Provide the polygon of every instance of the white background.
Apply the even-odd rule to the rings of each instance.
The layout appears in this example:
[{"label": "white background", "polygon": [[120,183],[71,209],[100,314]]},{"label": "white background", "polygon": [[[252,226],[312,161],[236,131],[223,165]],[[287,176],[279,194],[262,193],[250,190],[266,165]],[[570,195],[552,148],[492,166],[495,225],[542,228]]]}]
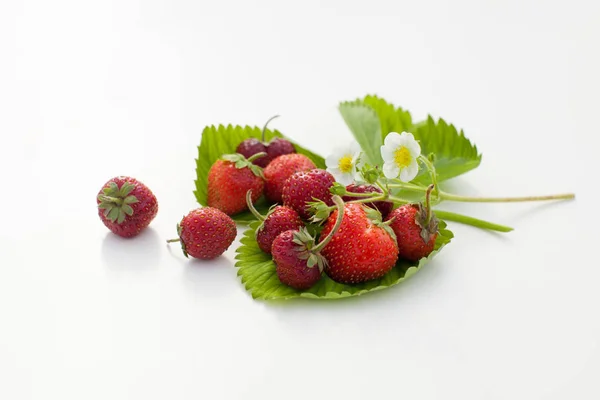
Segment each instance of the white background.
[{"label": "white background", "polygon": [[[8,400],[41,399],[231,399],[384,398],[429,399],[599,399],[600,337],[597,206],[600,7],[599,1],[255,1],[5,1],[0,2],[0,159],[2,217],[0,221],[0,398]],[[177,248],[165,246],[181,216],[197,206],[193,194],[196,150],[203,126],[222,123],[261,125],[273,114],[282,114],[271,126],[324,155],[350,136],[336,108],[339,101],[360,97],[372,92],[410,110],[417,121],[430,113],[462,127],[484,155],[480,168],[450,183],[457,193],[484,195],[528,195],[575,191],[576,201],[550,204],[447,204],[443,207],[516,227],[511,234],[495,234],[452,223],[455,240],[428,266],[402,286],[357,298],[334,302],[296,301],[273,304],[251,300],[236,277],[234,245],[217,262],[201,263],[185,259]],[[95,195],[105,181],[119,173],[135,176],[150,186],[159,199],[160,211],[150,230],[128,242],[109,234],[96,215]]]}]

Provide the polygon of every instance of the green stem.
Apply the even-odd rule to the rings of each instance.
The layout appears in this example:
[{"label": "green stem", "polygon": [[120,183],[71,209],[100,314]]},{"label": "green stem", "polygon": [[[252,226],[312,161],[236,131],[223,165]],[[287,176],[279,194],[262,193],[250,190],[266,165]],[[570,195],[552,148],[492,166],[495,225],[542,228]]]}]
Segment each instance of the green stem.
[{"label": "green stem", "polygon": [[179,242],[181,241],[178,237],[177,239],[170,239],[165,242],[169,243]]},{"label": "green stem", "polygon": [[362,197],[367,198],[367,197],[371,198],[376,196],[380,196],[382,194],[380,193],[375,192],[363,193],[358,193],[346,191],[344,194],[344,196],[355,197]]},{"label": "green stem", "polygon": [[259,213],[253,205],[251,198],[252,189],[251,191],[251,189],[247,191],[246,196],[246,202],[249,209],[252,214],[260,221],[264,221],[265,217]]},{"label": "green stem", "polygon": [[323,249],[332,239],[339,229],[342,223],[344,214],[344,203],[342,199],[337,195],[333,195],[332,199],[336,205],[338,212],[337,218],[334,226],[327,236],[317,245],[311,249],[311,252],[316,253]]},{"label": "green stem", "polygon": [[501,232],[509,232],[513,230],[513,228],[506,226],[490,222],[467,216],[447,211],[439,210],[434,210],[435,213],[440,219],[450,221],[456,222],[477,227],[482,229],[486,229]]},{"label": "green stem", "polygon": [[411,203],[412,201],[405,199],[400,198],[395,196],[388,196],[387,199],[396,203],[405,204]]},{"label": "green stem", "polygon": [[279,117],[279,115],[275,115],[268,120],[267,121],[264,126],[262,130],[261,140],[264,144],[265,140],[265,132],[268,125],[272,120]]},{"label": "green stem", "polygon": [[432,214],[430,198],[431,192],[434,188],[434,186],[432,183],[427,189],[426,196],[426,209],[427,215],[426,226],[429,226],[433,213]]},{"label": "green stem", "polygon": [[404,183],[396,179],[394,179],[394,181],[398,181],[400,183],[394,183],[388,184],[389,187],[394,188],[399,188],[411,191],[425,192],[427,191],[427,187],[425,187],[408,183]]},{"label": "green stem", "polygon": [[571,193],[551,195],[541,196],[510,197],[474,197],[457,195],[444,192],[440,192],[439,194],[442,200],[466,202],[519,202],[536,201],[559,200],[575,199],[575,194]]},{"label": "green stem", "polygon": [[435,167],[431,161],[426,157],[420,154],[419,158],[427,168],[429,172],[431,179],[432,183],[434,186],[435,193],[439,196],[439,186],[437,180],[437,175]]}]

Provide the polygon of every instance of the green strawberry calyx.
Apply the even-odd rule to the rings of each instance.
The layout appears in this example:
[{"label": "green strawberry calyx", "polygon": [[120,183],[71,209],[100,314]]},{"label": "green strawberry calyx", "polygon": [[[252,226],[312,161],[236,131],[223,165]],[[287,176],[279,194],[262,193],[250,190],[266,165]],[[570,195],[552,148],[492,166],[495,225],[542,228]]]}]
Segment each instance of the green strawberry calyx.
[{"label": "green strawberry calyx", "polygon": [[166,242],[169,243],[180,242],[182,250],[183,253],[186,258],[190,258],[187,251],[186,246],[183,240],[181,240],[182,229],[183,229],[180,223],[178,223],[176,228],[177,230],[178,238],[172,239],[167,240]]},{"label": "green strawberry calyx", "polygon": [[368,207],[363,205],[362,207],[366,214],[368,219],[376,226],[380,227],[385,231],[392,237],[395,242],[398,240],[394,231],[390,226],[393,221],[393,219],[384,222],[381,214],[379,210],[375,208]]},{"label": "green strawberry calyx", "polygon": [[420,235],[425,243],[429,243],[438,231],[439,221],[431,207],[430,197],[435,185],[431,184],[427,189],[424,205],[421,201],[417,206],[418,210],[415,216],[415,222],[421,229]]},{"label": "green strawberry calyx", "polygon": [[255,154],[248,158],[244,157],[243,155],[238,153],[230,154],[226,154],[221,157],[222,160],[228,161],[234,164],[236,168],[241,169],[245,168],[249,168],[255,175],[259,177],[264,178],[262,168],[252,163],[255,160],[268,154],[265,152],[261,152]]},{"label": "green strawberry calyx", "polygon": [[300,252],[299,258],[307,261],[307,266],[310,268],[317,266],[322,273],[327,264],[327,259],[319,252],[326,246],[327,246],[339,229],[342,223],[344,214],[344,203],[340,196],[334,195],[332,198],[338,210],[336,221],[334,226],[327,236],[323,238],[317,243],[315,239],[308,231],[305,226],[295,233],[293,241],[296,245],[296,251]]},{"label": "green strawberry calyx", "polygon": [[139,201],[136,196],[130,194],[135,188],[134,184],[127,182],[123,183],[120,188],[116,182],[111,181],[108,185],[97,198],[99,202],[98,207],[104,210],[104,216],[111,222],[123,223],[127,216],[133,216],[134,211],[131,205]]}]

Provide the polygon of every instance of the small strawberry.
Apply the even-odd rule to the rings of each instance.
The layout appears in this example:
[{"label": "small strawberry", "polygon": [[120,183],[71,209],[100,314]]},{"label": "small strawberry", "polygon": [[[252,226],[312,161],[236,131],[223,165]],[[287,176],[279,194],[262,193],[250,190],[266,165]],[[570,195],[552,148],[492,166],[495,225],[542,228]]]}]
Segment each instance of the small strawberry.
[{"label": "small strawberry", "polygon": [[250,138],[241,142],[236,149],[236,153],[242,154],[244,157],[249,158],[255,154],[261,153],[265,153],[265,155],[254,160],[252,163],[263,168],[267,166],[272,158],[267,155],[267,148],[264,143],[259,140],[255,138]]},{"label": "small strawberry", "polygon": [[[353,284],[381,278],[394,267],[398,257],[398,246],[390,228],[381,222],[380,214],[377,210],[366,207],[358,203],[346,203],[344,209],[345,214],[339,230],[333,237],[331,241],[321,252],[328,261],[328,265],[325,269],[326,274],[334,281],[342,283]],[[338,211],[334,211],[328,219],[321,234],[326,235],[333,230]]]},{"label": "small strawberry", "polygon": [[307,171],[316,168],[316,165],[305,155],[295,153],[279,156],[274,160],[264,169],[265,185],[265,195],[270,202],[278,203],[282,203],[282,195],[283,187],[287,179],[293,174],[300,171]]},{"label": "small strawberry", "polygon": [[283,204],[297,211],[301,218],[308,219],[311,215],[308,208],[308,203],[319,199],[329,206],[333,205],[331,192],[329,190],[335,182],[333,175],[327,171],[320,169],[313,169],[309,171],[296,172],[289,177],[284,184],[282,194]]},{"label": "small strawberry", "polygon": [[218,209],[210,207],[206,207],[193,210],[186,215],[177,226],[178,239],[172,239],[167,241],[168,243],[180,241],[184,255],[204,260],[214,259],[222,254],[227,250],[234,240],[237,233],[236,224],[229,216]]},{"label": "small strawberry", "polygon": [[[365,193],[382,193],[382,190],[376,186],[363,184],[359,185],[351,184],[345,187],[347,192],[358,193],[364,194]],[[366,203],[365,205],[372,208],[376,208],[381,214],[384,219],[391,211],[393,207],[393,203],[388,201],[376,201],[371,203]],[[361,199],[361,197],[353,196],[349,195],[345,195],[342,199],[346,202]]]},{"label": "small strawberry", "polygon": [[134,178],[125,176],[118,176],[105,183],[97,196],[98,213],[100,218],[107,228],[121,237],[130,238],[137,235],[152,222],[158,211],[158,205],[156,197],[148,187]]},{"label": "small strawberry", "polygon": [[286,139],[280,138],[274,138],[268,143],[267,148],[267,154],[271,161],[282,155],[296,153],[296,149],[292,143]]},{"label": "small strawberry", "polygon": [[247,209],[245,197],[247,191],[252,189],[252,203],[256,202],[262,194],[264,186],[261,168],[251,163],[254,160],[264,153],[258,153],[248,159],[239,154],[230,154],[222,156],[222,159],[217,160],[211,167],[208,174],[208,187],[207,202],[208,206],[217,208],[229,215],[234,215]]},{"label": "small strawberry", "polygon": [[433,251],[438,234],[438,220],[431,208],[429,199],[433,185],[429,187],[426,196],[426,204],[406,204],[392,211],[387,217],[387,221],[391,221],[390,226],[394,231],[397,238],[397,242],[399,250],[399,257],[412,262],[418,261],[422,258],[427,256]]},{"label": "small strawberry", "polygon": [[249,138],[241,142],[237,147],[236,152],[243,155],[247,158],[249,158],[255,154],[265,152],[265,155],[252,161],[254,164],[264,168],[274,159],[279,156],[284,154],[295,153],[296,149],[292,143],[285,139],[279,138],[273,138],[268,144],[265,140],[265,131],[270,121],[278,117],[277,115],[267,121],[263,128],[261,140],[254,138]]},{"label": "small strawberry", "polygon": [[289,230],[300,230],[304,225],[297,212],[289,207],[281,206],[272,206],[266,216],[262,216],[254,207],[251,202],[251,191],[248,191],[246,198],[248,207],[255,217],[262,222],[256,229],[256,238],[259,248],[263,251],[270,254],[273,241],[280,234]]},{"label": "small strawberry", "polygon": [[305,290],[310,288],[320,280],[323,270],[327,265],[327,260],[321,253],[338,231],[344,215],[344,209],[343,202],[339,196],[334,196],[334,201],[339,209],[339,216],[327,236],[322,236],[319,244],[315,244],[315,240],[304,227],[297,230],[289,230],[284,232],[277,236],[273,242],[272,249],[273,260],[276,265],[276,272],[278,277],[281,282],[293,288],[300,290]]}]

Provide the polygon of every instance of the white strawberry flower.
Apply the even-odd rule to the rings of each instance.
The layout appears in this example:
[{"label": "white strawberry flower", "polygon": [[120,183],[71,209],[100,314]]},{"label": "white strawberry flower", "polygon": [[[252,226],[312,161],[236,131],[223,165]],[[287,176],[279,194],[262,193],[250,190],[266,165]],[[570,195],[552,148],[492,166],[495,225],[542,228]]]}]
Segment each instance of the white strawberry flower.
[{"label": "white strawberry flower", "polygon": [[400,134],[396,132],[390,132],[385,138],[384,143],[381,147],[381,155],[384,161],[383,170],[384,175],[389,179],[398,178],[404,182],[409,182],[415,178],[419,170],[418,161],[421,150],[419,143],[414,138],[413,133],[403,132]]},{"label": "white strawberry flower", "polygon": [[362,150],[359,144],[355,142],[351,142],[338,148],[330,155],[325,160],[328,172],[330,172],[339,183],[346,186],[354,182],[358,174],[356,169],[358,160]]}]

